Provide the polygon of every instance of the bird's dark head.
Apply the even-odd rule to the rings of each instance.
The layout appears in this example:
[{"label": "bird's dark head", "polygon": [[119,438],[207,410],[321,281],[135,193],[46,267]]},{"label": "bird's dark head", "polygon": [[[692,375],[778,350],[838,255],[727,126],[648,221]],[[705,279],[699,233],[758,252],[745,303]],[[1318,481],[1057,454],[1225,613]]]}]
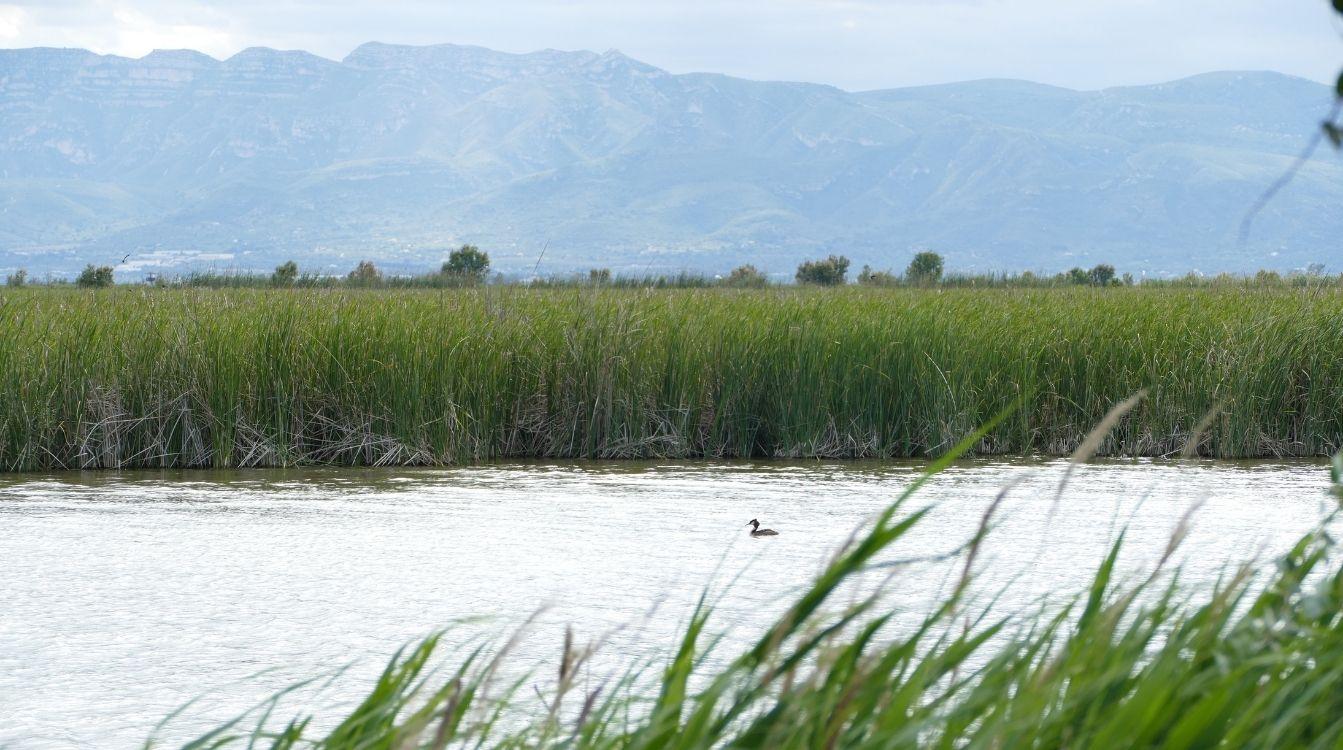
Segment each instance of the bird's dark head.
[{"label": "bird's dark head", "polygon": [[758,528],[759,524],[758,520],[756,519],[751,519],[753,520],[749,521],[747,525],[750,525],[754,527],[754,528]]}]

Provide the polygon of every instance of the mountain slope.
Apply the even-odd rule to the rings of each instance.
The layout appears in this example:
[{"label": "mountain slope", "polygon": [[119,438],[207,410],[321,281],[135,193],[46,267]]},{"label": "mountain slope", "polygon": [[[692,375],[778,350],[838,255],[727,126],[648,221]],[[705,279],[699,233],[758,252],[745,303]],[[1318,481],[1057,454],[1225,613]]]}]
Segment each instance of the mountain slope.
[{"label": "mountain slope", "polygon": [[902,267],[915,247],[936,249],[957,269],[1051,269],[1105,261],[1133,271],[1169,272],[1289,268],[1336,258],[1343,165],[1332,153],[1315,157],[1259,218],[1250,242],[1237,243],[1238,222],[1255,197],[1292,162],[1330,99],[1327,86],[1271,73],[1215,73],[1160,85],[1080,92],[1017,81],[987,81],[853,94],[822,85],[748,81],[712,74],[673,75],[614,52],[543,52],[515,55],[462,46],[407,47],[365,44],[339,63],[304,53],[252,48],[222,62],[191,51],[158,51],[137,60],[73,50],[0,50],[0,267],[59,273],[132,253],[122,277],[167,265],[264,269],[290,257],[309,269],[342,270],[366,257],[395,270],[430,267],[454,244],[470,240],[488,249],[501,271],[529,271],[545,246],[545,271],[600,265],[627,270],[724,270],[745,261],[787,274],[802,256],[838,251],[878,267]]}]

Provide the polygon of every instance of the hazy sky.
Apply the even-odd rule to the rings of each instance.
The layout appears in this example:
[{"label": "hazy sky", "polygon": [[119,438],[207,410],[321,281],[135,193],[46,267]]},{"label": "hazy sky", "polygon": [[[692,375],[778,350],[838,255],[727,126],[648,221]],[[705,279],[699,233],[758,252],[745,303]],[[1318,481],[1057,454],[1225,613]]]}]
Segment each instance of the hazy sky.
[{"label": "hazy sky", "polygon": [[308,50],[337,60],[365,40],[415,44],[450,42],[520,52],[544,48],[605,50],[612,48],[674,72],[715,71],[753,78],[815,81],[853,90],[990,77],[1022,78],[1079,88],[1160,81],[1218,69],[1272,69],[1330,82],[1343,62],[1343,41],[1327,0],[717,0],[578,0],[570,3],[523,0],[376,1],[361,0],[0,0],[0,47],[72,46],[138,57],[155,48],[194,48],[220,58],[254,45]]}]

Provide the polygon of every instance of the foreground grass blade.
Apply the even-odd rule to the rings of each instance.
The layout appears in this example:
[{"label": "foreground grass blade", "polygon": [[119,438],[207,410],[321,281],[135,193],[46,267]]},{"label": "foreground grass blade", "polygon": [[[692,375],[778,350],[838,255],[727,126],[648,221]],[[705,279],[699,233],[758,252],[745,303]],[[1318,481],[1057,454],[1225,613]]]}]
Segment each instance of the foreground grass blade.
[{"label": "foreground grass blade", "polygon": [[[924,515],[898,512],[921,484],[917,483],[845,550],[757,641],[711,670],[700,656],[713,646],[711,609],[702,597],[661,672],[649,682],[637,668],[602,682],[575,710],[561,713],[559,699],[583,663],[567,635],[554,697],[541,704],[517,699],[526,676],[500,694],[487,697],[483,688],[498,669],[500,654],[482,664],[479,649],[459,659],[441,652],[438,634],[394,658],[363,702],[316,739],[308,739],[321,717],[293,719],[274,732],[260,726],[248,736],[232,721],[188,747],[248,746],[351,748],[780,748],[1231,747],[1335,747],[1343,736],[1343,568],[1330,554],[1333,515],[1281,557],[1273,573],[1257,579],[1250,564],[1231,571],[1208,590],[1191,589],[1155,570],[1131,586],[1117,583],[1122,534],[1099,565],[1090,586],[1069,603],[996,619],[989,608],[972,616],[963,607],[978,544],[989,531],[994,504],[963,551],[965,571],[959,582],[914,628],[896,628],[879,590],[852,607],[830,612],[824,605],[834,589],[866,570],[873,555],[897,543]],[[428,666],[436,659],[458,664],[435,690]],[[964,450],[990,433],[992,424],[962,440],[956,450]]]}]

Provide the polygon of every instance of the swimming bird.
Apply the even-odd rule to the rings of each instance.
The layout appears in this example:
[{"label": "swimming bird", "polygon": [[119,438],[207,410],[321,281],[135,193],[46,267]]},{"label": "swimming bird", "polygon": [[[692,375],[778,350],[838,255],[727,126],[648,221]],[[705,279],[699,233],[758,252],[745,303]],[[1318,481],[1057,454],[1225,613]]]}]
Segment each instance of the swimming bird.
[{"label": "swimming bird", "polygon": [[778,535],[778,532],[767,528],[763,529],[759,528],[759,523],[757,519],[753,519],[747,523],[752,526],[754,529],[750,532],[750,536],[755,537]]}]

